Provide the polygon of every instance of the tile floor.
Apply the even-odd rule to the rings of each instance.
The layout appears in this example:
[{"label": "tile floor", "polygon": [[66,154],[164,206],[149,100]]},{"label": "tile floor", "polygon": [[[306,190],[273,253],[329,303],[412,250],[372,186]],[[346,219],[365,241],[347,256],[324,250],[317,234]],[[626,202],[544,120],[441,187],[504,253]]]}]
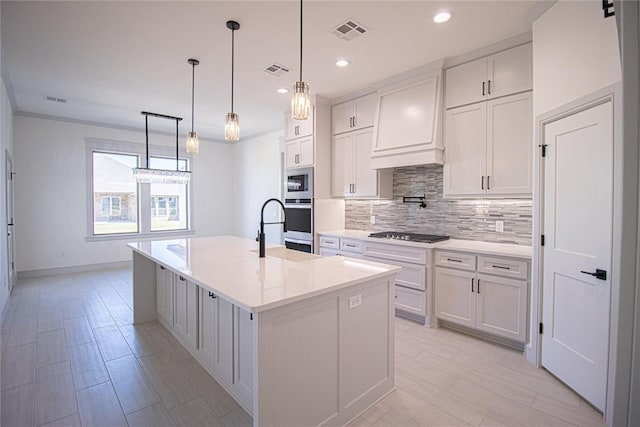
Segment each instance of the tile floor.
[{"label": "tile floor", "polygon": [[[132,326],[131,270],[120,269],[25,280],[15,287],[1,330],[1,423],[2,427],[53,426],[250,426],[251,418],[200,366],[158,322]],[[604,426],[601,415],[545,371],[528,364],[519,353],[444,329],[429,329],[398,318],[396,325],[396,390],[353,422],[350,426]]]}]

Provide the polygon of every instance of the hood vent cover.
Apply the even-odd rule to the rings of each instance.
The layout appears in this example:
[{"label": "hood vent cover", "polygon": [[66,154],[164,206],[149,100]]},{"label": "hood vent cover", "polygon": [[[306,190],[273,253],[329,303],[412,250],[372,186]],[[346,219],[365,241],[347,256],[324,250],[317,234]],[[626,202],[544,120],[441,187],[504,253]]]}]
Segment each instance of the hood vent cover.
[{"label": "hood vent cover", "polygon": [[339,38],[346,41],[350,41],[359,36],[364,34],[369,31],[353,19],[348,19],[331,30],[331,33],[335,35]]},{"label": "hood vent cover", "polygon": [[272,63],[264,68],[264,71],[268,74],[277,77],[281,76],[289,72],[290,68],[276,63]]}]

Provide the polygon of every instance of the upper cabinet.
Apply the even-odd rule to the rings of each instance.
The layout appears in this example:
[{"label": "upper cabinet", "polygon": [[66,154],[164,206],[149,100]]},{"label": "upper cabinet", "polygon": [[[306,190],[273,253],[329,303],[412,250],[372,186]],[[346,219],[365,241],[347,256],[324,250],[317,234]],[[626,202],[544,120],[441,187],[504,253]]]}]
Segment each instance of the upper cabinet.
[{"label": "upper cabinet", "polygon": [[373,126],[374,125],[375,113],[377,102],[377,94],[371,94],[349,101],[332,106],[332,123],[334,135]]},{"label": "upper cabinet", "polygon": [[311,136],[313,133],[313,113],[308,119],[304,120],[296,120],[292,118],[290,114],[285,115],[285,140],[289,141],[290,140],[308,136]]},{"label": "upper cabinet", "polygon": [[446,70],[446,80],[445,105],[447,109],[480,101],[504,96],[532,89],[532,56],[531,43],[523,45],[500,52],[493,55],[469,62]]},{"label": "upper cabinet", "polygon": [[414,165],[434,163],[442,164],[442,149],[440,141],[441,101],[441,71],[437,71],[423,80],[404,83],[383,89],[379,93],[377,124],[371,156],[371,166],[375,169],[381,169]]}]

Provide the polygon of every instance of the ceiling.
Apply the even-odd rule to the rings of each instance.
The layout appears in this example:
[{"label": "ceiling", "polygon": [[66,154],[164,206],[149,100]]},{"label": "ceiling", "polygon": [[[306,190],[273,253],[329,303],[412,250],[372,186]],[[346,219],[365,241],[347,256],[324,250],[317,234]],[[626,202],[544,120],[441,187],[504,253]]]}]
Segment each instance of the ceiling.
[{"label": "ceiling", "polygon": [[[143,128],[142,110],[185,117],[180,131],[187,133],[191,117],[191,67],[186,61],[192,56],[202,63],[196,68],[195,129],[202,137],[223,140],[224,114],[230,111],[231,33],[224,23],[232,18],[242,25],[235,35],[235,111],[240,114],[241,138],[281,128],[291,94],[277,94],[276,88],[290,88],[299,76],[299,3],[295,1],[127,1],[39,2],[2,0],[3,67],[13,90],[17,111]],[[532,12],[540,2],[530,1],[304,1],[304,48],[303,79],[311,85],[311,92],[334,98],[359,90],[377,81],[442,58],[455,56],[530,30]],[[351,41],[344,41],[331,34],[332,29],[350,17],[368,29],[367,33]],[[273,62],[292,68],[287,75],[275,78],[262,70]],[[453,19],[443,24],[435,24],[431,17],[442,8],[451,11]],[[337,58],[347,58],[352,64],[342,70],[334,65]],[[66,103],[46,101],[45,96],[64,98]],[[151,127],[162,127],[171,123],[150,123]]]}]

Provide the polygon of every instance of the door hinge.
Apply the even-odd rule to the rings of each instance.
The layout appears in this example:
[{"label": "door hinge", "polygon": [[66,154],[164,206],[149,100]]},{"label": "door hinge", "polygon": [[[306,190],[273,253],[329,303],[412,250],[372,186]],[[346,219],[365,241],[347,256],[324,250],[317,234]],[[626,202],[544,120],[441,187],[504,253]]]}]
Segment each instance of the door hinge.
[{"label": "door hinge", "polygon": [[543,334],[543,324],[541,321],[539,324],[539,334]]},{"label": "door hinge", "polygon": [[543,233],[541,236],[541,246],[544,246],[545,244],[545,236]]},{"label": "door hinge", "polygon": [[549,145],[547,144],[540,144],[539,147],[541,147],[541,153],[542,157],[546,157],[546,147]]}]

